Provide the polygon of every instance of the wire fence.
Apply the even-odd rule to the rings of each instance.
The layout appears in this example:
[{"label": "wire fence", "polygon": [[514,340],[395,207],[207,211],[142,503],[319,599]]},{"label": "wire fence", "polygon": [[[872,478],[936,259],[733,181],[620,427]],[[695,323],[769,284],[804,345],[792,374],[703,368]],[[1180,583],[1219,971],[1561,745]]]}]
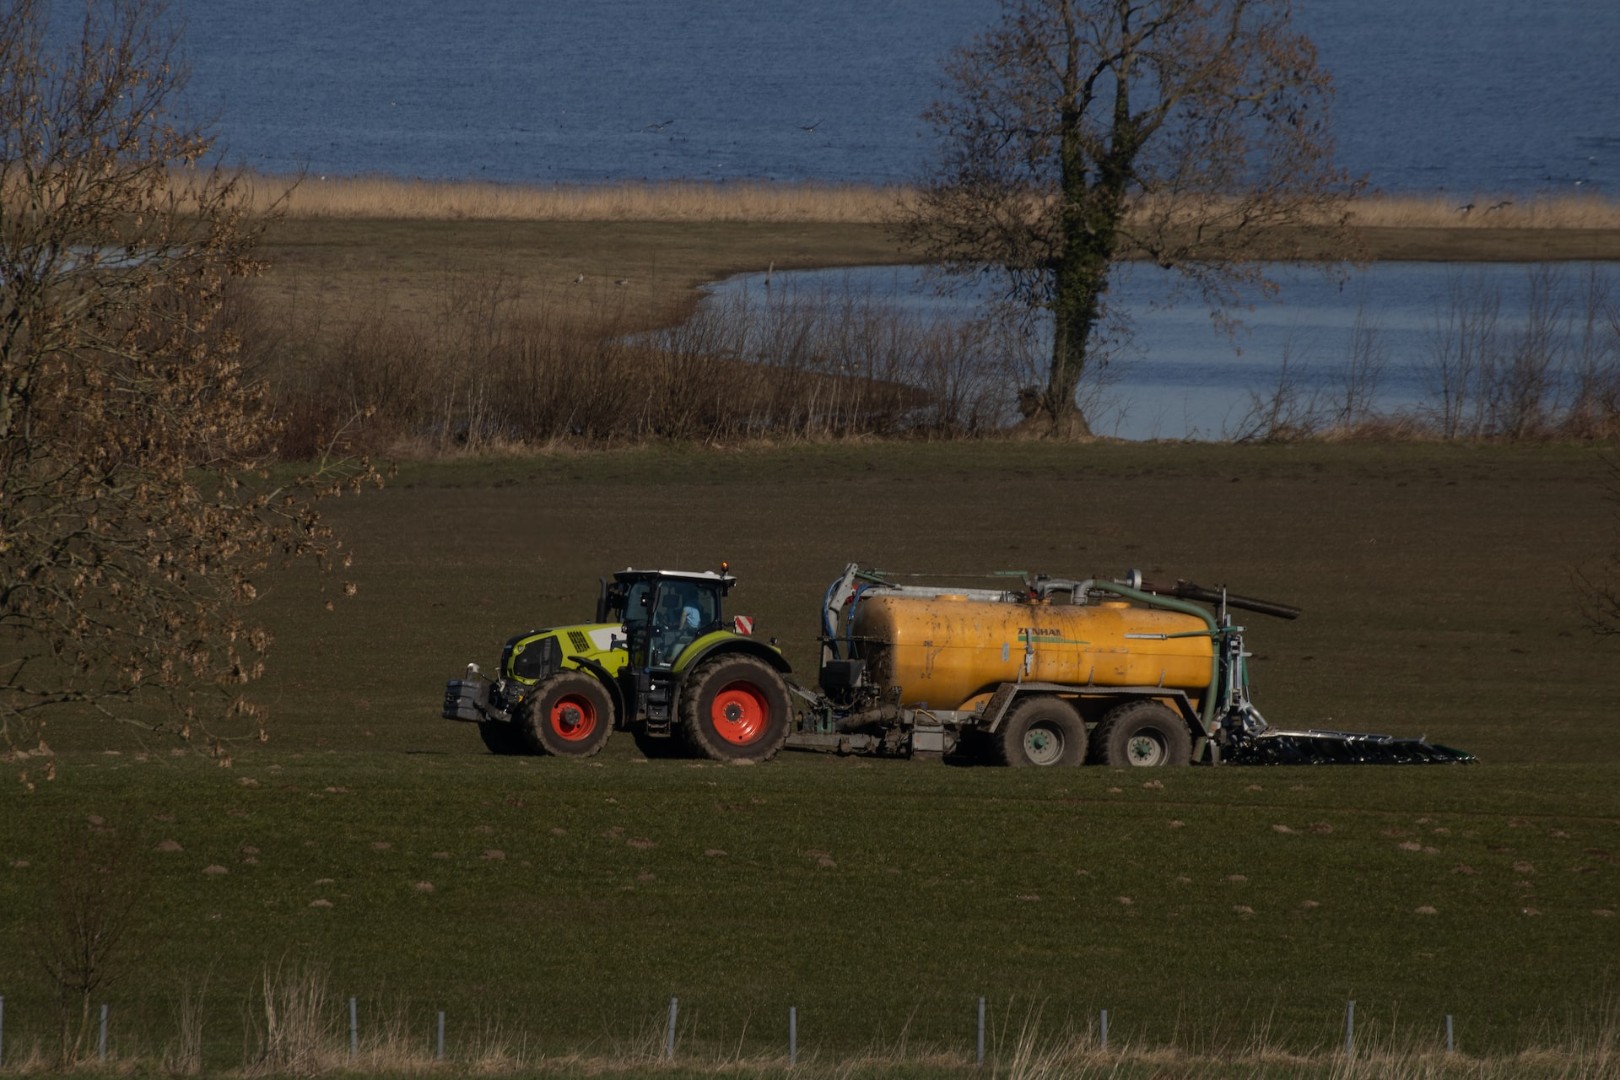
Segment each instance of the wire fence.
[{"label": "wire fence", "polygon": [[[671,996],[659,1031],[659,1057],[666,1063],[675,1064],[680,1054],[681,999]],[[973,1015],[972,1042],[974,1067],[984,1067],[991,1042],[988,999],[979,995]],[[358,996],[346,997],[346,1058],[349,1065],[358,1063],[362,1055],[362,1012]],[[98,1006],[94,1058],[98,1064],[107,1064],[112,1058],[108,1032],[113,1008],[105,1002]],[[799,1010],[797,1005],[787,1007],[784,1032],[786,1064],[792,1068],[800,1062]],[[433,1013],[431,1059],[437,1063],[447,1062],[450,1048],[447,1038],[449,1030],[447,1010],[439,1009]],[[1358,1053],[1355,999],[1346,1001],[1342,1019],[1342,1058],[1354,1061]],[[1110,1011],[1105,1008],[1096,1011],[1094,1022],[1094,1051],[1107,1055],[1110,1051]],[[1457,1054],[1455,1014],[1446,1013],[1438,1027],[1443,1036],[1443,1051],[1448,1056]],[[8,1067],[6,997],[0,994],[0,1070]],[[963,1023],[964,1046],[969,1031]]]}]

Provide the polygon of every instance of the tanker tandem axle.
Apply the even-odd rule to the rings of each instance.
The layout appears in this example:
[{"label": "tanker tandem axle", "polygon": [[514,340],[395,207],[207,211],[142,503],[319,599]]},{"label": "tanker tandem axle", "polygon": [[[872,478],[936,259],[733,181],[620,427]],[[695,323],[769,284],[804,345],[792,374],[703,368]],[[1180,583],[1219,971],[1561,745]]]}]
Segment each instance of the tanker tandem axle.
[{"label": "tanker tandem axle", "polygon": [[1293,619],[1299,609],[1187,583],[1149,584],[1135,570],[1120,580],[1023,577],[1018,588],[953,588],[901,583],[851,563],[827,590],[821,614],[821,655],[816,688],[799,686],[775,643],[753,638],[751,619],[724,617],[724,601],[736,581],[723,563],[720,573],[627,569],[602,583],[595,623],[530,631],[508,640],[493,681],[473,666],[446,686],[443,716],[474,723],[491,752],[588,756],[600,750],[614,729],[630,730],[647,741],[679,739],[698,754],[718,760],[764,761],[783,748],[921,758],[954,754],[1009,765],[1355,764],[1468,762],[1472,755],[1418,739],[1322,730],[1286,731],[1269,726],[1250,699],[1243,629],[1230,618],[1234,609]]}]

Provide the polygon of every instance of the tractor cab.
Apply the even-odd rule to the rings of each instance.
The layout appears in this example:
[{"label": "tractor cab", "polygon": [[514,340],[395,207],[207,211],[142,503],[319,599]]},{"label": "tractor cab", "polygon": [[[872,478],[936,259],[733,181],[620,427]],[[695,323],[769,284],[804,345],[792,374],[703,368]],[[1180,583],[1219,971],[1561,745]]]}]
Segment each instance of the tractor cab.
[{"label": "tractor cab", "polygon": [[718,657],[759,654],[771,667],[786,668],[774,648],[753,643],[747,618],[725,619],[724,598],[737,581],[723,562],[720,571],[625,570],[615,574],[612,582],[604,585],[603,610],[621,616],[628,659],[619,678],[625,714],[651,736],[673,735],[679,716],[679,693],[693,671]]},{"label": "tractor cab", "polygon": [[638,671],[670,668],[687,647],[704,635],[723,629],[723,599],[737,579],[725,571],[682,572],[625,570],[615,575],[614,583],[605,585],[601,604],[605,614],[617,614],[624,624],[631,668]]}]

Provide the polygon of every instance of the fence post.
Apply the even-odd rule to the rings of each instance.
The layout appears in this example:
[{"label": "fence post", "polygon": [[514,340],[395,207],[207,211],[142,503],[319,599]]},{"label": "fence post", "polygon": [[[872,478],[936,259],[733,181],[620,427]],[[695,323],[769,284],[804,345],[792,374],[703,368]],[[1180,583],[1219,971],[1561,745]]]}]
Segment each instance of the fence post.
[{"label": "fence post", "polygon": [[98,1060],[105,1063],[107,1056],[107,1037],[109,1006],[104,1002],[100,1008],[100,1020],[98,1042]]},{"label": "fence post", "polygon": [[437,1017],[436,1060],[443,1061],[445,1049],[445,1010],[438,1010]]},{"label": "fence post", "polygon": [[797,1025],[796,1006],[790,1006],[789,1013],[789,1067],[796,1065],[797,1047]]},{"label": "fence post", "polygon": [[1108,1048],[1108,1010],[1103,1008],[1100,1012],[1100,1049],[1106,1052]]},{"label": "fence post", "polygon": [[665,1058],[673,1062],[675,1048],[675,1036],[678,1013],[678,998],[672,996],[669,1003],[665,1050]]},{"label": "fence post", "polygon": [[352,996],[349,1000],[349,1058],[353,1061],[357,1056],[357,1034],[358,1030],[357,1011],[357,999]]},{"label": "fence post", "polygon": [[977,1038],[976,1045],[977,1049],[976,1060],[978,1066],[983,1066],[985,1057],[986,1002],[985,997],[980,996],[977,1001]]},{"label": "fence post", "polygon": [[4,1061],[4,996],[0,994],[0,1067],[3,1067]]},{"label": "fence post", "polygon": [[1452,1014],[1446,1014],[1445,1019],[1445,1042],[1446,1052],[1448,1055],[1454,1053],[1454,1037],[1453,1018]]},{"label": "fence post", "polygon": [[1354,1027],[1355,1001],[1352,999],[1347,1002],[1345,1025],[1345,1057],[1354,1058]]}]

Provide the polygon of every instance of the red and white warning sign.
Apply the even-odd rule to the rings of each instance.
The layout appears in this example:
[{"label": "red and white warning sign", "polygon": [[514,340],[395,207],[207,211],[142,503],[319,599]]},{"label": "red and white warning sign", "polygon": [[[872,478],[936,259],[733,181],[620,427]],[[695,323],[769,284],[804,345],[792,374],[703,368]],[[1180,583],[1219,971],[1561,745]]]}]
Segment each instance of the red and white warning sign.
[{"label": "red and white warning sign", "polygon": [[734,631],[740,635],[752,635],[753,631],[753,619],[749,616],[738,615],[734,617]]}]

